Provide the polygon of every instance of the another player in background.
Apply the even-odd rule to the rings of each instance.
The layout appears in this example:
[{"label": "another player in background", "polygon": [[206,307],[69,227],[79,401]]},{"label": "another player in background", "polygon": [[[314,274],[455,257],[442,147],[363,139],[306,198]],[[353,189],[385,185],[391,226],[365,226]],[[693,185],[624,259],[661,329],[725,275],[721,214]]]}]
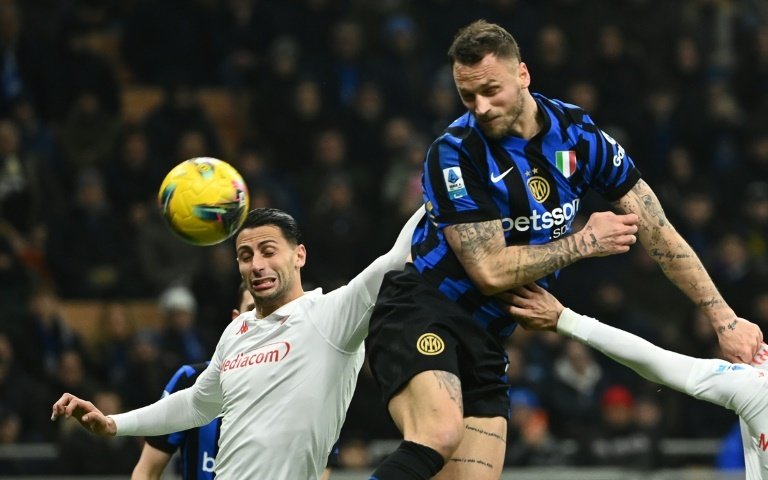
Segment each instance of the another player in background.
[{"label": "another player in background", "polygon": [[523,287],[519,287],[506,297],[510,304],[508,310],[525,329],[557,331],[595,348],[653,382],[665,385],[700,399],[725,407],[739,415],[746,468],[746,480],[768,480],[768,377],[766,373],[768,369],[768,345],[763,344],[749,366],[742,363],[734,364],[718,359],[698,359],[663,349],[635,335],[602,323],[593,318],[581,315],[563,306],[554,296],[535,283]]},{"label": "another player in background", "polygon": [[52,418],[74,416],[87,430],[99,435],[160,435],[205,425],[223,413],[216,465],[217,479],[265,478],[314,479],[321,477],[330,450],[338,437],[364,357],[363,341],[368,331],[368,322],[384,274],[389,270],[402,268],[408,255],[414,228],[424,214],[422,207],[406,223],[391,250],[377,259],[347,285],[324,295],[320,289],[304,293],[300,272],[308,257],[297,224],[291,216],[277,209],[257,209],[250,212],[235,240],[239,270],[254,299],[255,309],[240,316],[225,329],[210,363],[192,387],[172,394],[149,406],[123,414],[105,416],[89,402],[66,393],[52,406]]},{"label": "another player in background", "polygon": [[[654,192],[642,179],[631,158],[615,140],[599,129],[582,108],[530,92],[531,76],[513,37],[499,26],[480,20],[460,30],[449,50],[456,87],[467,112],[453,122],[429,148],[424,165],[423,186],[428,218],[418,226],[413,242],[413,266],[386,276],[371,321],[371,332],[367,342],[371,366],[405,442],[375,470],[373,479],[427,479],[441,471],[439,478],[499,479],[504,457],[509,406],[504,378],[506,363],[503,341],[516,328],[497,296],[510,289],[536,281],[547,287],[559,270],[581,259],[625,253],[638,239],[674,284],[705,312],[717,332],[722,350],[729,359],[750,361],[763,339],[759,327],[741,318],[726,304],[692,249],[669,222]],[[591,216],[583,229],[572,234],[572,225],[587,189],[593,189],[623,214],[602,211]]]},{"label": "another player in background", "polygon": [[[154,437],[147,437],[141,456],[132,473],[131,480],[155,480],[160,478],[165,468],[176,450],[180,450],[181,474],[183,480],[209,480],[214,478],[215,458],[218,448],[220,417],[206,425],[192,429]],[[209,362],[184,365],[172,376],[163,393],[163,397],[193,385],[198,376],[207,366]],[[237,309],[232,311],[231,320],[235,320],[242,312],[247,312],[255,308],[254,300],[245,283],[241,282],[239,290],[240,302]]]}]

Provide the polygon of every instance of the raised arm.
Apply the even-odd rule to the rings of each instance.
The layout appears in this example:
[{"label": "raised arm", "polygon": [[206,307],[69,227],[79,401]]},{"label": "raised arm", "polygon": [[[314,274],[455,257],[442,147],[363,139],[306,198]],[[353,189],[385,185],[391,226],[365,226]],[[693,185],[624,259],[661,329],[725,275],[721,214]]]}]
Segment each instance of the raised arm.
[{"label": "raised arm", "polygon": [[364,284],[362,285],[372,304],[378,294],[384,276],[388,271],[395,270],[402,270],[409,255],[412,242],[412,236],[417,225],[424,215],[425,210],[422,205],[409,219],[404,225],[393,246],[388,252],[378,258],[362,272],[351,282]]},{"label": "raised arm", "polygon": [[635,240],[637,216],[633,214],[627,215],[617,215],[611,212],[599,212],[593,214],[583,229],[567,237],[541,245],[517,245],[507,246],[500,220],[450,225],[444,228],[445,237],[470,278],[484,295],[494,295],[540,279],[583,258],[605,256],[627,252]]},{"label": "raised arm", "polygon": [[667,219],[658,199],[648,184],[641,179],[633,188],[616,203],[616,207],[626,213],[635,213],[639,218],[639,228],[638,235],[640,242],[670,280],[698,306],[704,311],[718,335],[721,348],[726,358],[732,361],[749,363],[762,342],[762,334],[757,325],[738,317],[725,301],[719,292],[694,251]]}]

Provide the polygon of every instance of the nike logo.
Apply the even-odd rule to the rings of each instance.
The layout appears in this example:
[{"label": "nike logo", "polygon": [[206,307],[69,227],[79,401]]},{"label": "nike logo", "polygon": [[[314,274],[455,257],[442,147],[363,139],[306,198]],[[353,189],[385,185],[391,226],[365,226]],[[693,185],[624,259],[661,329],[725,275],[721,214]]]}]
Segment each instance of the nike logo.
[{"label": "nike logo", "polygon": [[514,169],[514,167],[510,167],[509,169],[497,176],[493,174],[491,174],[491,182],[496,183],[503,179],[508,173]]}]

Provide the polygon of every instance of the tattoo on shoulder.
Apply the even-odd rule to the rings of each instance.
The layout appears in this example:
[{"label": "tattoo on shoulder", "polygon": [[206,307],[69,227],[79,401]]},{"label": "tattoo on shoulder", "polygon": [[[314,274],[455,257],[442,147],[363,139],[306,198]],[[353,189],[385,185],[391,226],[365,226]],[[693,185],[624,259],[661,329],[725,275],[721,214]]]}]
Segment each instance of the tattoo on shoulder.
[{"label": "tattoo on shoulder", "polygon": [[463,401],[460,381],[457,376],[449,372],[437,370],[433,372],[441,389],[444,389],[452,400],[456,403],[463,415]]}]

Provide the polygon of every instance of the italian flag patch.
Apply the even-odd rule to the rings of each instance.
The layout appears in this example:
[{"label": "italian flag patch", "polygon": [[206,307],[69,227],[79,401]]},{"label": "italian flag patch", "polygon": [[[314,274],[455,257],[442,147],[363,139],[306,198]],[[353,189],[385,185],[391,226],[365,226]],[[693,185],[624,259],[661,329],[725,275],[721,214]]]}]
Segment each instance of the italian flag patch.
[{"label": "italian flag patch", "polygon": [[576,168],[576,155],[575,151],[556,151],[556,165],[559,171],[567,178],[568,178],[575,172]]}]

